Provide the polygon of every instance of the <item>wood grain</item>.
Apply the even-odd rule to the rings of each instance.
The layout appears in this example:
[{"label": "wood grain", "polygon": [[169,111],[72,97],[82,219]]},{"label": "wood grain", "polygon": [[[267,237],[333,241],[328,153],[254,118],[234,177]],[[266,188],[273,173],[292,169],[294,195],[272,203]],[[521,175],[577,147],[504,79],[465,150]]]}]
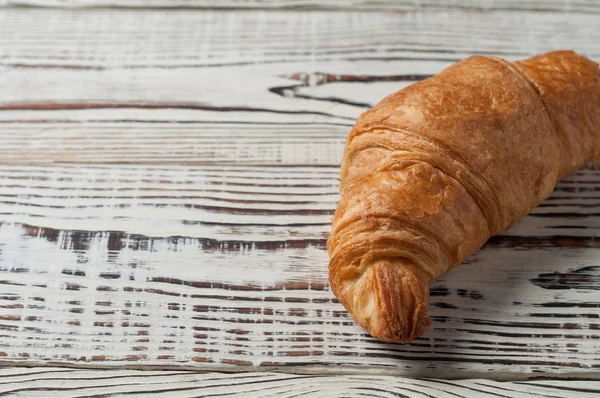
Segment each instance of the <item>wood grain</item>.
[{"label": "wood grain", "polygon": [[563,380],[557,381],[539,380],[519,382],[497,382],[489,380],[461,380],[411,379],[389,376],[308,376],[270,373],[249,373],[235,374],[170,371],[98,370],[79,370],[59,368],[34,368],[30,369],[1,369],[0,374],[0,394],[34,397],[58,394],[62,397],[112,397],[136,394],[145,396],[210,397],[222,396],[247,397],[282,397],[286,398],[311,396],[328,397],[385,397],[396,396],[412,398],[434,397],[438,398],[459,397],[518,397],[522,398],[595,397],[600,391],[600,382],[596,380]]},{"label": "wood grain", "polygon": [[[0,213],[4,222],[15,222],[58,229],[97,231],[118,231],[155,237],[178,236],[251,242],[326,239],[338,197],[337,178],[339,174],[337,166],[232,166],[70,165],[0,165]],[[599,202],[598,171],[588,169],[579,171],[558,186],[550,198],[537,208],[523,221],[505,232],[504,236],[550,238],[558,236],[578,238],[596,237],[600,215],[595,209]]]},{"label": "wood grain", "polygon": [[[347,73],[376,75],[385,73],[376,66],[368,67],[356,61],[401,61],[405,60],[454,62],[469,55],[479,53],[492,54],[517,59],[546,51],[566,48],[594,57],[600,56],[597,16],[593,13],[573,13],[504,11],[476,12],[458,9],[440,11],[418,10],[403,13],[336,11],[275,11],[253,10],[234,12],[223,10],[124,10],[98,9],[81,11],[67,10],[0,8],[0,65],[48,66],[78,68],[104,67],[119,69],[141,67],[182,68],[216,66],[252,66],[297,63],[291,72]],[[311,69],[318,62],[331,62],[329,70]],[[222,68],[223,74],[235,80],[236,75]],[[213,86],[209,78],[203,83]],[[385,70],[394,70],[399,63]],[[427,62],[422,66],[426,74]],[[413,73],[422,71],[418,67]]]},{"label": "wood grain", "polygon": [[0,263],[2,267],[2,354],[5,360],[35,363],[114,365],[181,365],[209,369],[282,369],[299,372],[370,372],[419,376],[453,377],[493,372],[493,377],[516,377],[533,372],[597,374],[600,345],[597,334],[600,305],[595,298],[600,272],[596,237],[597,170],[582,170],[560,185],[552,198],[512,230],[494,240],[464,264],[432,285],[431,313],[435,327],[422,338],[408,345],[386,345],[365,335],[333,297],[327,285],[325,241],[337,196],[337,167],[215,166],[3,165],[0,180],[2,224],[0,228]]},{"label": "wood grain", "polygon": [[[170,165],[235,164],[310,165],[337,166],[340,162],[349,126],[332,123],[304,122],[290,123],[272,122],[189,122],[185,123],[136,121],[122,122],[98,121],[92,122],[48,121],[43,123],[35,122],[0,122],[0,130],[6,134],[0,134],[0,158],[7,162],[23,163],[36,162],[62,162],[88,164],[139,164]],[[336,175],[331,171],[327,184],[335,184]],[[172,175],[178,169],[171,169]]]},{"label": "wood grain", "polygon": [[400,1],[390,0],[355,0],[350,2],[338,0],[319,1],[311,0],[203,0],[0,0],[0,5],[18,5],[56,7],[139,7],[192,8],[257,9],[291,9],[295,10],[308,8],[325,9],[343,9],[393,11],[412,11],[416,9],[434,10],[455,9],[463,9],[477,11],[502,10],[538,11],[573,12],[598,12],[598,4],[592,0],[580,1],[546,0],[542,1],[494,0],[455,0],[448,2],[441,0]]},{"label": "wood grain", "polygon": [[[339,11],[107,10],[0,9],[0,349],[0,359],[11,365],[149,366],[236,371],[263,370],[305,373],[396,375],[425,377],[523,379],[537,373],[597,378],[600,363],[598,280],[599,171],[583,169],[561,184],[547,201],[513,229],[494,239],[466,263],[432,285],[432,331],[409,345],[389,345],[372,339],[357,327],[328,289],[324,245],[337,199],[338,167],[346,134],[358,114],[387,94],[437,72],[458,58],[474,53],[492,53],[515,59],[556,47],[571,48],[599,58],[597,18],[593,13],[524,12],[495,9],[481,13],[462,8],[442,11],[425,7],[405,13]],[[469,386],[497,395],[519,396],[492,382],[493,387]],[[115,394],[121,390],[97,383],[93,394]],[[294,394],[274,375],[273,393]],[[437,382],[437,388],[454,393],[459,386]],[[596,389],[577,384],[578,392],[593,394]],[[410,381],[400,380],[396,391],[400,392]],[[55,388],[40,382],[32,387]]]}]

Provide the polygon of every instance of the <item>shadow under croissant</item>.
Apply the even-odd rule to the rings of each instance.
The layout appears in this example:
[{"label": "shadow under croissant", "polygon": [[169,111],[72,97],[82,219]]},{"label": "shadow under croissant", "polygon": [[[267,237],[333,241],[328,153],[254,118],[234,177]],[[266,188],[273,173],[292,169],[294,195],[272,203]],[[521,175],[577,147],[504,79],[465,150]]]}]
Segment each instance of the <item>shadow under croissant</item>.
[{"label": "shadow under croissant", "polygon": [[[599,335],[597,320],[600,303],[596,290],[600,290],[600,242],[596,242],[593,237],[553,236],[531,238],[515,236],[514,231],[531,229],[540,226],[535,214],[529,216],[507,233],[493,238],[479,251],[462,264],[449,272],[441,278],[430,283],[430,300],[428,314],[432,321],[431,327],[423,336],[405,344],[386,343],[369,337],[369,352],[376,352],[378,356],[398,359],[400,367],[410,360],[411,373],[435,378],[434,368],[452,369],[458,372],[464,370],[464,362],[494,365],[522,364],[532,366],[561,360],[548,358],[558,352],[569,352],[569,348],[581,341]],[[581,232],[599,225],[597,217],[577,221]],[[560,366],[579,367],[577,363],[561,362]]]},{"label": "shadow under croissant", "polygon": [[[405,373],[417,377],[439,377],[442,371],[445,376],[466,377],[475,369],[511,369],[516,372],[555,365],[557,369],[585,367],[572,359],[574,350],[586,350],[585,344],[589,344],[600,337],[600,241],[597,237],[600,227],[600,189],[597,182],[600,172],[588,166],[559,183],[552,195],[520,222],[502,234],[491,238],[484,247],[458,266],[430,284],[430,296],[428,314],[432,321],[431,328],[422,336],[406,344],[387,343],[376,339],[363,332],[360,350],[353,355],[385,359],[387,364],[394,364]],[[353,324],[349,313],[342,311],[349,323]]]}]

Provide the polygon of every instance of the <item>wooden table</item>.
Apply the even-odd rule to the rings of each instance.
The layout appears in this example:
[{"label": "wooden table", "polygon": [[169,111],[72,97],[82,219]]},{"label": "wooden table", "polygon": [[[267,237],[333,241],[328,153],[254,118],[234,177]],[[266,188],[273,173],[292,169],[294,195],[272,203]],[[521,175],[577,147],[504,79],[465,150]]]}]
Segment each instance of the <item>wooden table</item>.
[{"label": "wooden table", "polygon": [[[188,396],[282,396],[521,397],[598,396],[600,392],[600,193],[600,170],[583,169],[559,185],[553,195],[522,222],[490,242],[467,262],[431,285],[432,329],[409,345],[379,343],[358,328],[328,288],[325,242],[337,199],[338,167],[347,133],[358,115],[381,98],[470,54],[494,54],[513,60],[551,49],[571,48],[600,61],[600,3],[589,1],[453,1],[454,8],[444,8],[443,1],[341,1],[61,0],[0,0],[0,191],[0,390],[0,394],[95,396],[141,393]],[[66,8],[18,7],[56,5]]]}]

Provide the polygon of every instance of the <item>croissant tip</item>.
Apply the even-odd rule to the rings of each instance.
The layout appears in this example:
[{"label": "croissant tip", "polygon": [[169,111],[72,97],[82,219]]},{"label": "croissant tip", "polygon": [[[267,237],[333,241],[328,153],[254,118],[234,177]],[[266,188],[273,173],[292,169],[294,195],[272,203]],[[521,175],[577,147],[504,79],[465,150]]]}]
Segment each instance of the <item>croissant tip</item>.
[{"label": "croissant tip", "polygon": [[429,295],[428,276],[410,262],[398,260],[378,261],[369,267],[351,288],[344,290],[352,296],[347,296],[342,301],[347,306],[356,322],[364,328],[374,337],[387,342],[404,343],[415,339],[423,334],[429,328],[431,321],[427,314],[427,307]]},{"label": "croissant tip", "polygon": [[408,322],[410,323],[400,327],[394,327],[394,325],[389,323],[375,323],[371,324],[367,327],[367,331],[374,337],[383,341],[391,343],[407,343],[423,335],[429,328],[431,324],[431,320],[426,313],[426,306],[421,306],[414,315],[413,319]]}]

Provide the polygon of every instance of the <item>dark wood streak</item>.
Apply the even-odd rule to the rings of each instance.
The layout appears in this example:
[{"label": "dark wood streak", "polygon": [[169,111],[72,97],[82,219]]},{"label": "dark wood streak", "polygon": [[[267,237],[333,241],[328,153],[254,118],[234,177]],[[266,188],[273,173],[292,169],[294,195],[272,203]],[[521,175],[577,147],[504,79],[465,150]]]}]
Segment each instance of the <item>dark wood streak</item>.
[{"label": "dark wood streak", "polygon": [[52,243],[57,243],[61,232],[68,234],[74,246],[69,248],[63,246],[62,249],[83,250],[89,249],[90,242],[96,237],[108,235],[108,241],[107,250],[112,251],[122,250],[128,241],[128,250],[148,250],[156,242],[168,242],[175,246],[189,240],[197,242],[202,250],[221,252],[247,250],[252,248],[261,250],[296,249],[311,247],[325,248],[326,239],[312,239],[281,241],[261,241],[257,242],[232,240],[227,241],[204,238],[192,238],[180,236],[173,236],[165,238],[156,238],[138,234],[129,234],[118,231],[99,231],[63,230],[35,226],[24,224],[17,224],[23,226],[24,235],[37,238],[43,238]]},{"label": "dark wood streak", "polygon": [[[65,369],[60,371],[32,372],[31,373],[11,374],[10,377],[19,377],[32,375],[33,376],[37,376],[46,374],[63,373],[67,373],[78,372],[73,369]],[[107,376],[87,377],[78,376],[76,380],[101,380],[122,379],[126,379],[131,377],[131,375],[115,375],[111,376]],[[183,372],[171,372],[167,375],[147,375],[143,373],[136,375],[136,377],[145,378],[163,377],[167,377],[181,375],[187,375],[191,372],[181,371]],[[36,380],[42,381],[58,381],[65,380],[64,378],[56,377],[36,377]],[[0,385],[7,384],[11,384],[15,382],[1,382],[0,380]],[[203,379],[207,381],[211,379]]]},{"label": "dark wood streak", "polygon": [[355,101],[334,97],[317,97],[298,93],[298,88],[323,85],[337,82],[350,83],[394,82],[397,81],[421,81],[433,75],[390,75],[386,76],[364,75],[340,75],[318,72],[313,74],[301,73],[297,73],[282,76],[282,77],[300,81],[300,84],[292,85],[271,87],[268,91],[283,97],[287,97],[291,94],[292,97],[297,98],[338,103],[364,108],[370,108],[374,104]]},{"label": "dark wood streak", "polygon": [[542,213],[537,212],[527,215],[530,217],[551,218],[555,218],[576,219],[596,217],[600,216],[600,213],[565,213],[563,212],[559,213],[555,212],[549,213]]},{"label": "dark wood streak", "polygon": [[[191,240],[199,244],[202,250],[229,251],[238,251],[252,248],[260,250],[300,249],[309,247],[326,248],[326,239],[310,239],[275,241],[260,241],[220,240],[204,238],[193,238],[181,236],[172,236],[164,238],[156,238],[138,234],[130,234],[119,231],[99,231],[61,230],[25,224],[16,224],[22,226],[24,235],[37,238],[43,238],[50,242],[57,243],[60,233],[65,233],[69,236],[73,246],[68,248],[63,245],[62,249],[87,250],[91,241],[98,236],[108,236],[108,243],[107,250],[112,251],[123,250],[127,241],[129,250],[147,250],[156,242],[168,242],[175,246]],[[501,248],[512,247],[585,247],[600,248],[600,240],[590,237],[553,236],[549,237],[538,237],[494,236],[487,242],[486,247],[497,247]]]},{"label": "dark wood streak", "polygon": [[[452,330],[456,331],[491,336],[496,336],[510,338],[540,338],[565,339],[581,340],[590,339],[600,339],[600,336],[590,335],[585,336],[581,335],[575,335],[555,333],[529,333],[507,332],[491,331],[472,329],[456,328]],[[565,365],[568,366],[573,366],[580,367],[581,365],[577,364]],[[434,321],[441,322],[437,317]],[[505,327],[511,328],[510,324]]]},{"label": "dark wood streak", "polygon": [[[214,165],[204,166],[200,169],[194,171],[203,171],[218,172],[231,171],[248,173],[250,177],[257,176],[256,178],[260,178],[261,174],[268,175],[262,179],[275,180],[283,179],[281,177],[273,175],[272,169],[288,169],[285,171],[292,171],[303,176],[307,168],[311,169],[315,167],[313,164],[308,165],[304,164],[282,164],[267,166],[260,164],[254,164],[230,165],[219,163],[215,163]],[[36,174],[53,174],[56,168],[61,168],[60,173],[68,175],[88,175],[83,171],[79,171],[69,166],[65,166],[60,164],[38,164],[38,168],[35,171]],[[316,166],[317,170],[311,171],[311,174],[326,175],[332,178],[337,178],[339,175],[339,165],[332,165]],[[27,173],[31,171],[28,167],[21,164],[18,163],[9,165],[12,170]],[[160,166],[153,166],[151,170],[158,171],[172,171],[171,167],[164,167]],[[113,169],[113,165],[98,164],[93,166],[96,169]],[[215,177],[222,177],[221,173]],[[330,171],[322,170],[319,169],[329,169]],[[298,125],[304,126],[304,122]],[[298,177],[288,177],[291,179]],[[294,170],[299,168],[301,170]]]},{"label": "dark wood streak", "polygon": [[[132,10],[136,9],[169,11],[186,10],[204,10],[208,9],[222,12],[243,11],[253,12],[258,11],[296,11],[301,12],[314,11],[369,12],[379,11],[389,13],[400,13],[429,11],[433,12],[458,10],[465,11],[473,11],[477,13],[491,13],[499,11],[506,11],[519,13],[532,12],[565,13],[565,7],[560,5],[546,4],[540,4],[532,2],[524,3],[519,3],[519,6],[505,5],[501,3],[488,3],[480,1],[474,1],[452,2],[451,5],[443,2],[421,2],[417,3],[400,1],[396,2],[382,1],[358,1],[344,5],[331,5],[324,1],[315,1],[304,4],[287,4],[284,0],[273,4],[260,4],[264,2],[251,2],[241,1],[234,5],[224,5],[198,2],[192,3],[171,5],[166,1],[153,3],[158,5],[145,4],[141,6],[135,3],[120,3],[110,6],[118,8]],[[595,13],[600,12],[594,3],[569,4],[568,13]],[[107,7],[101,3],[88,2],[78,5],[90,9]],[[12,2],[19,4],[18,0]]]},{"label": "dark wood streak", "polygon": [[196,288],[211,289],[219,289],[239,291],[259,291],[263,292],[285,290],[312,290],[321,291],[328,290],[327,284],[316,282],[311,282],[291,281],[289,282],[276,284],[272,286],[261,286],[248,284],[242,285],[235,285],[231,284],[201,281],[187,281],[179,279],[163,277],[154,277],[147,280],[150,282],[157,282],[178,285],[183,285]]},{"label": "dark wood streak", "polygon": [[381,76],[373,75],[352,75],[336,74],[316,72],[311,74],[301,72],[282,76],[283,77],[302,82],[301,86],[318,85],[322,85],[334,82],[355,83],[361,83],[406,81],[418,81],[423,80],[432,76],[427,74],[418,74],[388,75]]},{"label": "dark wood streak", "polygon": [[[478,385],[484,387],[496,389],[504,391],[508,391],[514,393],[514,390],[507,388],[500,387],[496,385],[484,384],[486,383],[473,382],[473,384]],[[541,396],[545,398],[563,398],[558,396],[553,395],[534,393],[529,391],[526,393],[530,395]]]},{"label": "dark wood streak", "polygon": [[[210,213],[219,213],[243,215],[301,215],[305,216],[318,215],[329,215],[333,216],[335,210],[321,209],[295,209],[291,208],[278,210],[274,209],[239,208],[235,207],[217,206],[199,205],[187,203],[185,204],[178,204],[177,207],[188,209],[203,210]],[[103,204],[95,205],[70,205],[72,206],[56,205],[38,204],[15,201],[0,200],[0,204],[18,205],[26,207],[41,208],[66,209],[103,208],[111,208],[126,209],[135,207],[162,208],[173,207],[173,204],[158,204],[154,203],[132,204],[115,204],[107,205]],[[182,223],[197,223],[204,224],[207,222],[197,221],[185,221]],[[235,225],[243,225],[236,222]],[[309,224],[313,226],[318,224]],[[258,224],[249,224],[252,225],[260,225]]]},{"label": "dark wood streak", "polygon": [[[104,70],[107,68],[100,66],[79,65],[69,64],[35,64],[13,63],[2,63],[3,66],[13,68],[38,69],[54,69],[77,70]],[[5,57],[0,57],[1,59]]]},{"label": "dark wood streak", "polygon": [[[172,187],[164,188],[138,188],[133,187],[129,188],[119,188],[115,191],[119,192],[140,191],[140,192],[147,191],[157,191],[180,192],[203,192],[220,193],[243,194],[249,194],[258,196],[261,195],[273,195],[273,192],[264,191],[260,192],[254,191],[234,190],[228,189],[209,189],[205,188],[199,189],[187,188],[170,188]],[[336,193],[333,189],[331,192],[302,192],[294,193],[294,196],[311,197],[330,196]],[[9,188],[26,188],[45,189],[49,188],[48,186],[36,185],[31,185],[27,187],[17,184],[6,184],[2,187]],[[72,191],[73,187],[52,187],[53,190],[60,191]],[[77,191],[97,191],[97,188],[89,187],[78,187]]]},{"label": "dark wood streak", "polygon": [[[471,387],[466,387],[468,388],[479,393],[489,394],[492,395],[505,398],[512,398],[509,396],[500,394]],[[439,380],[427,379],[427,381],[435,383],[447,385],[452,386],[454,386],[451,382],[447,381],[449,382]]]},{"label": "dark wood streak", "polygon": [[[318,204],[331,204],[331,208],[335,207],[336,200],[329,201],[324,199],[317,201],[301,200],[293,200],[287,201],[277,200],[239,199],[221,198],[217,196],[191,195],[177,195],[177,199],[196,200],[210,200],[219,201],[227,203],[259,204],[271,204],[293,206],[293,205]],[[173,195],[121,195],[117,194],[111,196],[112,199],[173,199]],[[256,211],[269,211],[269,209],[241,209],[237,207],[215,206],[193,205],[184,204],[179,206],[190,206],[190,208],[206,208],[211,209],[214,207],[220,209],[224,209]],[[62,199],[65,195],[45,195],[27,194],[27,198],[43,198]],[[107,199],[107,196],[95,195],[72,195],[71,198],[100,199]],[[13,194],[0,194],[0,198],[19,198],[23,195]],[[70,206],[75,208],[96,207],[109,207],[105,205],[86,205],[82,206]],[[161,204],[149,203],[150,206],[170,206],[167,204]],[[318,211],[331,212],[335,210],[321,209],[313,209]],[[290,208],[289,211],[294,212],[296,209]],[[21,203],[19,202],[1,202],[4,203]],[[60,206],[57,208],[65,208],[68,206]],[[129,206],[124,204],[116,207]],[[47,206],[53,208],[57,206]]]},{"label": "dark wood streak", "polygon": [[[574,369],[583,368],[582,365],[576,362],[569,362],[544,360],[524,359],[514,358],[514,355],[507,357],[513,357],[510,359],[492,358],[491,354],[474,357],[469,353],[469,362],[480,364],[495,365],[510,365],[549,366],[557,366]],[[364,366],[364,362],[368,357],[377,358],[384,358],[402,361],[416,362],[423,361],[428,361],[433,358],[425,352],[418,352],[421,356],[414,353],[409,353],[402,355],[387,353],[374,353],[368,352],[361,355],[351,352],[331,351],[328,352],[337,356],[363,358],[363,362],[356,363]],[[280,361],[276,362],[263,362],[260,366],[314,366],[314,362],[291,362]],[[457,353],[448,353],[449,356],[435,355],[434,360],[441,363],[460,363],[466,360],[458,356],[453,355]],[[523,357],[527,358],[527,353],[523,352]],[[344,364],[349,364],[345,360]]]},{"label": "dark wood streak", "polygon": [[[197,385],[191,387],[171,388],[161,389],[157,389],[149,391],[144,391],[144,393],[167,393],[172,394],[176,392],[195,390],[201,390],[204,388]],[[304,376],[296,375],[298,376],[287,377],[278,379],[275,381],[289,381],[301,379],[314,378],[320,376]],[[238,383],[236,381],[235,385],[244,385],[263,384],[268,383],[268,381],[260,380],[254,380]],[[261,391],[266,391],[270,389],[278,388],[280,386],[261,386],[261,388],[256,390],[248,390],[244,392]],[[230,382],[223,384],[217,384],[203,387],[209,387],[213,388],[216,387],[225,387],[230,386],[233,384]],[[135,392],[120,392],[119,395],[130,395],[134,394],[136,395],[140,393],[140,391]],[[230,395],[230,393],[225,393],[223,394],[211,394],[210,396]]]},{"label": "dark wood streak", "polygon": [[[196,120],[171,120],[149,119],[93,119],[89,118],[85,122],[74,119],[23,119],[1,120],[0,124],[32,124],[36,125],[40,124],[59,123],[70,124],[75,125],[85,123],[111,124],[118,123],[132,124],[137,123],[146,123],[155,125],[168,123],[174,125],[180,124],[187,125],[219,124],[260,125],[264,124],[285,126],[290,125],[323,125],[347,127],[352,127],[353,123],[338,123],[330,121],[306,122],[288,122],[260,121],[256,122],[252,121],[211,120],[210,121]],[[319,167],[319,165],[310,164],[311,167]],[[215,165],[222,166],[222,161]],[[98,164],[105,164],[102,161]],[[281,166],[286,167],[283,163]],[[325,165],[330,167],[333,165]],[[306,166],[304,163],[302,166]]]},{"label": "dark wood streak", "polygon": [[[551,385],[528,382],[527,384],[530,385],[546,388],[560,390],[578,392],[593,393],[600,394],[600,389],[593,389],[581,388],[562,386]],[[519,384],[525,384],[520,382],[519,382]]]},{"label": "dark wood streak", "polygon": [[[249,226],[272,227],[287,227],[285,226],[296,228],[302,227],[319,226],[328,226],[332,224],[330,222],[292,223],[287,223],[283,224],[279,223],[267,223],[263,222],[257,223],[226,222],[222,221],[215,222],[209,221],[199,221],[183,220],[180,222],[184,225],[197,225],[226,226]],[[123,216],[113,218],[117,219],[129,219],[129,217]]]},{"label": "dark wood streak", "polygon": [[579,302],[575,303],[571,302],[552,302],[550,303],[534,304],[534,306],[549,308],[600,308],[600,302]]},{"label": "dark wood streak", "polygon": [[[0,396],[12,396],[19,393],[39,391],[75,391],[89,389],[95,389],[99,386],[78,386],[76,387],[29,387],[17,388],[0,393]],[[101,386],[105,388],[114,387],[122,387],[136,385],[139,383],[131,382],[133,383],[112,384],[114,385],[108,384]],[[119,394],[127,394],[126,392]],[[174,389],[175,391],[178,389]]]},{"label": "dark wood streak", "polygon": [[600,248],[600,240],[596,239],[593,237],[571,236],[556,235],[554,236],[508,236],[498,235],[489,239],[485,247],[568,247],[585,247]]},{"label": "dark wood streak", "polygon": [[445,394],[450,395],[461,398],[465,396],[456,394],[448,390],[443,390],[439,388],[437,388],[431,385],[426,385],[414,382],[419,381],[427,383],[430,380],[423,378],[417,378],[411,381],[412,385],[420,387],[424,387],[433,390],[445,393]]},{"label": "dark wood streak", "polygon": [[[301,175],[295,175],[291,177],[270,177],[266,178],[261,176],[257,177],[248,176],[247,180],[252,182],[243,182],[227,180],[220,176],[210,175],[205,175],[206,181],[201,181],[207,185],[216,186],[236,186],[249,187],[272,188],[331,188],[332,193],[337,193],[337,175],[333,173],[321,173],[323,176],[317,179],[312,183],[294,183],[293,181],[303,178]],[[156,178],[152,179],[148,178],[140,179],[135,179],[122,177],[112,178],[98,178],[93,181],[105,183],[110,182],[129,183],[133,184],[141,182],[146,183],[154,183],[169,186],[171,185],[182,186],[196,182],[195,180],[184,180],[172,181],[168,180],[169,176],[160,176],[164,179]],[[2,176],[11,181],[49,181],[48,176]],[[74,177],[61,177],[60,182],[81,182],[76,180],[82,176],[81,173],[77,174],[73,173]],[[246,179],[246,176],[232,176],[231,178]],[[257,181],[276,181],[271,183],[259,182]],[[12,187],[25,187],[25,186],[8,185]],[[29,184],[27,187],[33,187]]]},{"label": "dark wood streak", "polygon": [[[494,7],[482,6],[478,6],[471,4],[461,5],[457,4],[453,4],[451,8],[438,5],[426,4],[419,4],[419,6],[425,9],[436,10],[456,9],[468,11],[470,10],[478,12],[506,11],[520,13],[525,11],[536,12],[563,13],[564,9],[559,9],[547,7],[541,7],[538,5],[525,5],[523,8],[507,6],[503,6],[502,3],[491,3]],[[569,12],[580,13],[585,13],[590,12],[594,13],[598,12],[593,5],[592,6],[577,8],[573,8],[569,5]]]},{"label": "dark wood streak", "polygon": [[559,272],[541,274],[530,280],[533,284],[542,288],[552,290],[566,290],[570,289],[587,290],[600,290],[600,266],[589,266],[580,268],[565,273]]},{"label": "dark wood streak", "polygon": [[33,103],[16,103],[0,105],[0,111],[29,110],[74,110],[97,109],[181,109],[222,112],[263,112],[279,114],[313,115],[333,117],[350,120],[354,120],[353,118],[317,111],[308,111],[298,110],[298,111],[235,106],[223,107],[195,103],[161,102],[105,102],[85,102],[55,102]]},{"label": "dark wood streak", "polygon": [[[367,391],[371,392],[372,391],[378,393],[383,393],[390,394],[396,397],[405,398],[410,398],[410,397],[404,394],[386,389],[377,388],[373,387],[359,387],[355,390],[362,391]],[[361,396],[372,396],[376,397],[379,395],[366,394],[368,393],[362,393]],[[414,392],[416,392],[415,390],[405,387],[404,386],[403,390]],[[433,398],[431,395],[426,394],[422,392],[418,392],[422,395]]]}]

